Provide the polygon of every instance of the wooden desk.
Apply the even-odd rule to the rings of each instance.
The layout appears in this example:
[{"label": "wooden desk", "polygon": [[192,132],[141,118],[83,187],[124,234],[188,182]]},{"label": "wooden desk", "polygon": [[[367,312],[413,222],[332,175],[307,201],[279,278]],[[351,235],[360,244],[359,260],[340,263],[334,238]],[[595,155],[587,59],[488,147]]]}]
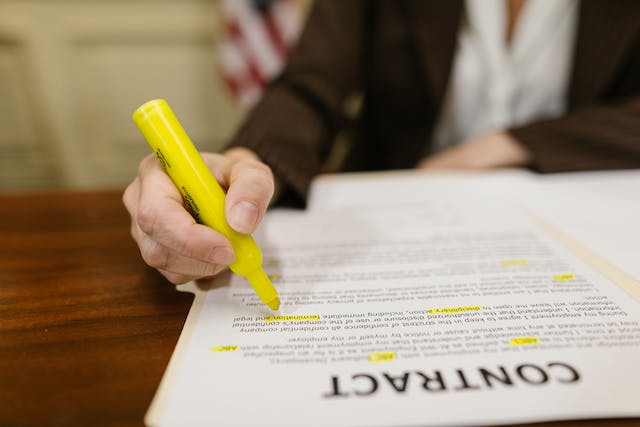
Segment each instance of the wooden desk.
[{"label": "wooden desk", "polygon": [[[128,218],[117,192],[0,196],[0,426],[140,426],[178,338],[193,296],[178,292],[157,273],[144,265],[129,234]],[[548,426],[640,426],[640,419],[629,420],[581,421],[544,424]]]},{"label": "wooden desk", "polygon": [[128,228],[129,219],[121,201],[121,193],[103,193],[26,195],[0,197],[0,426],[115,426],[140,425],[172,353],[192,301],[192,295],[178,292],[157,273],[143,264]]}]

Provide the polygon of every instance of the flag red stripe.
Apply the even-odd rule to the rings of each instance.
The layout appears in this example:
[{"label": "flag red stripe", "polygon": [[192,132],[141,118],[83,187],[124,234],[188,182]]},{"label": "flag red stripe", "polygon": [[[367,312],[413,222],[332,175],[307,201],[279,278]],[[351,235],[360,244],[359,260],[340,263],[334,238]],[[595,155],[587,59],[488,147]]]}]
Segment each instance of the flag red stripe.
[{"label": "flag red stripe", "polygon": [[240,53],[246,61],[248,71],[251,77],[259,86],[263,87],[268,76],[263,76],[258,66],[246,44],[247,42],[240,28],[238,23],[234,18],[226,22],[228,32],[231,36],[231,40],[238,48]]},{"label": "flag red stripe", "polygon": [[271,41],[273,45],[281,56],[284,57],[287,51],[286,44],[282,35],[274,18],[272,9],[262,14],[263,21],[268,34]]},{"label": "flag red stripe", "polygon": [[225,37],[221,49],[220,73],[223,82],[233,96],[245,107],[251,107],[260,96],[267,82],[280,70],[287,55],[292,38],[297,32],[296,28],[300,22],[299,15],[295,10],[298,6],[288,0],[275,0],[263,9],[257,8],[253,0],[221,0]]}]

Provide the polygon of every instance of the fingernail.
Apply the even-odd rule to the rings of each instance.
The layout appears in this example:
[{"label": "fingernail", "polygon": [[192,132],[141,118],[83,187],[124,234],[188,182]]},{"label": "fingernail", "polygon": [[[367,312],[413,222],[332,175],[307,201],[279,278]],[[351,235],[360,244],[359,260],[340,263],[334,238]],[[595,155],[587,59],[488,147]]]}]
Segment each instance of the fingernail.
[{"label": "fingernail", "polygon": [[230,226],[237,231],[243,233],[250,233],[255,227],[258,217],[258,207],[254,204],[248,201],[241,201],[232,207],[229,218],[227,218]]},{"label": "fingernail", "polygon": [[209,258],[208,256],[209,261],[215,264],[222,264],[227,265],[233,262],[235,258],[235,254],[234,254],[233,250],[227,247],[214,247],[210,253]]}]

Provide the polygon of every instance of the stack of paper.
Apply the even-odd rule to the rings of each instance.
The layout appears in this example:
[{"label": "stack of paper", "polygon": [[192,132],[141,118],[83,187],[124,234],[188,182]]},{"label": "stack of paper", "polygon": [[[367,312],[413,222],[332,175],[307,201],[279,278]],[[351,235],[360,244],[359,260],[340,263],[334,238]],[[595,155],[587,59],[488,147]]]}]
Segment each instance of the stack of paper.
[{"label": "stack of paper", "polygon": [[640,381],[640,290],[638,269],[640,200],[640,174],[636,172],[540,177],[522,172],[503,172],[487,174],[429,175],[416,173],[364,174],[321,177],[315,182],[307,211],[271,211],[255,236],[263,250],[266,270],[280,293],[282,307],[278,313],[268,312],[243,278],[229,275],[212,284],[201,284],[187,324],[146,421],[153,426],[219,425],[330,426],[401,426],[506,424],[560,419],[640,416],[640,396],[635,389]]}]

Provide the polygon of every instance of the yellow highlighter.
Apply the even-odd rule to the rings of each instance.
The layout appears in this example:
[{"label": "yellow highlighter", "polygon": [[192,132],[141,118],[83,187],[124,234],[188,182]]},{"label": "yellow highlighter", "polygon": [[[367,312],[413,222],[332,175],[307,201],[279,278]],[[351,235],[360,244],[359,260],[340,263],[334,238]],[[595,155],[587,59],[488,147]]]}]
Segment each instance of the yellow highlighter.
[{"label": "yellow highlighter", "polygon": [[225,205],[225,194],[165,100],[157,99],[148,102],[139,107],[133,114],[133,120],[164,167],[167,173],[181,193],[196,221],[212,228],[224,235],[232,244],[237,259],[229,267],[235,273],[246,277],[263,303],[273,310],[278,310],[280,302],[277,292],[262,267],[262,253],[251,236],[236,232],[228,224],[224,215]]}]

